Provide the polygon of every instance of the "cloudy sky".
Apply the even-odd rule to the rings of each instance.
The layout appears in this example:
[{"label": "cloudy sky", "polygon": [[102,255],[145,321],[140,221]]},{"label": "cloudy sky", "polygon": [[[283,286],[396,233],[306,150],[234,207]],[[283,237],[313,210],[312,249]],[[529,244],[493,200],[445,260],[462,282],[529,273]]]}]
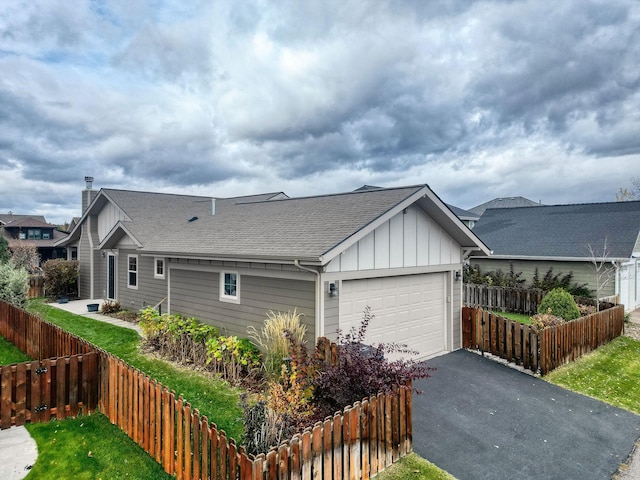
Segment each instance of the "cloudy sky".
[{"label": "cloudy sky", "polygon": [[78,214],[84,175],[95,176],[94,186],[224,196],[282,190],[292,196],[348,191],[365,184],[390,186],[426,183],[446,202],[466,209],[498,196],[523,196],[549,204],[615,200],[615,193],[640,174],[640,3],[634,0],[427,1],[201,1],[13,1],[0,3],[0,212],[44,214],[50,222],[63,222]]}]

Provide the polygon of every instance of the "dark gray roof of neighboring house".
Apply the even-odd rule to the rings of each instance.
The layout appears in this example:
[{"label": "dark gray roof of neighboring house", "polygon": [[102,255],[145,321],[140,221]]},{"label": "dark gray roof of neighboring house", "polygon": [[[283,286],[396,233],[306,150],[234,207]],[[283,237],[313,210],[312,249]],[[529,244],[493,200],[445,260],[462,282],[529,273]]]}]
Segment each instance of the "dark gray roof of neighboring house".
[{"label": "dark gray roof of neighboring house", "polygon": [[448,203],[447,205],[457,217],[464,221],[477,221],[480,217],[479,215],[473,212],[459,208]]},{"label": "dark gray roof of neighboring house", "polygon": [[606,238],[609,258],[629,259],[640,234],[640,201],[620,202],[543,206],[532,208],[487,209],[477,223],[473,231],[493,252],[493,256],[503,256],[513,258],[532,257],[545,258],[549,257],[566,258],[590,258],[589,244],[600,257]]},{"label": "dark gray roof of neighboring house", "polygon": [[476,214],[481,217],[487,209],[494,208],[503,208],[526,207],[542,206],[541,202],[536,202],[521,196],[515,197],[499,197],[469,209],[468,211]]}]

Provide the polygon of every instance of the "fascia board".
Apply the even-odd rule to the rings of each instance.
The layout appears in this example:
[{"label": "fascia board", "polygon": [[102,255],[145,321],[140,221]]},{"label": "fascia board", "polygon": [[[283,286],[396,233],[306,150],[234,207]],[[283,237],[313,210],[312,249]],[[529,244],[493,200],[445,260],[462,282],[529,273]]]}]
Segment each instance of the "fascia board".
[{"label": "fascia board", "polygon": [[325,265],[333,259],[373,231],[385,222],[403,210],[416,202],[421,198],[424,197],[429,189],[425,186],[408,197],[378,217],[368,224],[362,227],[348,238],[334,246],[319,257],[320,265]]},{"label": "fascia board", "polygon": [[103,198],[114,206],[118,210],[130,220],[130,218],[105,191],[101,189],[82,215],[72,230],[66,238],[60,240],[53,245],[56,246],[61,246],[68,245],[73,239],[77,240],[76,234],[79,236],[82,225],[88,216],[92,214],[98,203]]}]

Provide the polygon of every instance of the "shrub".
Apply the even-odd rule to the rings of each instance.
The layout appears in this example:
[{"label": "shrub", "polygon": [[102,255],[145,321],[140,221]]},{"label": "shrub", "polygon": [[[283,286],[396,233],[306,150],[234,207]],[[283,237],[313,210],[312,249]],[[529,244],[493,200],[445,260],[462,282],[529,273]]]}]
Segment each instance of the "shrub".
[{"label": "shrub", "polygon": [[542,330],[550,326],[560,325],[566,322],[562,318],[554,315],[548,309],[547,313],[539,313],[535,315],[530,318],[530,325],[533,329],[537,331]]},{"label": "shrub", "polygon": [[57,259],[53,259],[45,262],[43,266],[43,270],[47,295],[51,300],[62,296],[66,296],[77,291],[77,282],[79,270],[79,261],[74,261]]},{"label": "shrub", "polygon": [[295,344],[303,344],[306,332],[306,328],[300,321],[301,313],[300,315],[295,308],[294,311],[285,313],[269,311],[264,322],[263,327],[259,333],[252,325],[248,329],[249,336],[265,351],[264,367],[268,377],[272,379],[278,377],[280,374],[282,362],[289,356],[289,348],[292,341]]},{"label": "shrub", "polygon": [[10,259],[11,258],[11,254],[9,250],[9,246],[8,242],[4,237],[0,236],[0,264],[2,264],[7,263]]},{"label": "shrub", "polygon": [[[416,354],[404,345],[393,343],[380,343],[372,348],[364,348],[367,328],[375,316],[371,313],[370,308],[366,306],[359,329],[353,328],[346,334],[338,331],[338,358],[334,365],[324,361],[313,381],[313,400],[316,407],[316,418],[320,419],[367,396],[381,392],[390,392],[410,380],[429,377],[430,368],[410,358],[409,355]],[[388,360],[385,355],[401,353],[403,358],[396,360]]]},{"label": "shrub", "polygon": [[285,425],[289,422],[283,422],[281,416],[267,406],[264,400],[259,401],[253,405],[249,406],[245,394],[241,398],[241,406],[243,411],[244,427],[244,440],[243,444],[249,454],[256,455],[263,453],[268,452],[271,447],[279,445],[283,440],[291,437],[294,432]]},{"label": "shrub", "polygon": [[580,312],[575,301],[571,295],[571,294],[560,288],[556,288],[547,293],[541,302],[538,309],[538,313],[550,313],[556,316],[560,317],[566,321],[572,320],[580,317]]},{"label": "shrub", "polygon": [[22,307],[26,304],[29,288],[29,274],[25,268],[15,268],[11,262],[0,264],[0,300],[10,303],[17,306]]},{"label": "shrub", "polygon": [[114,314],[120,311],[121,310],[121,306],[119,302],[111,300],[107,300],[101,305],[100,309],[102,314],[109,315]]},{"label": "shrub", "polygon": [[532,287],[546,291],[550,291],[556,288],[562,288],[574,296],[589,298],[593,297],[593,292],[588,288],[586,283],[582,284],[572,283],[573,273],[571,270],[568,274],[563,274],[562,272],[555,274],[553,272],[553,267],[550,267],[542,278],[540,278],[538,267],[536,267],[532,282]]},{"label": "shrub", "polygon": [[206,340],[207,356],[206,364],[217,362],[223,370],[225,377],[237,377],[241,371],[247,372],[252,369],[260,367],[262,357],[258,348],[245,338],[239,338],[236,336],[211,336]]},{"label": "shrub", "polygon": [[37,250],[37,245],[33,242],[28,242],[24,241],[14,245],[11,249],[12,256],[11,261],[16,268],[22,268],[26,269],[28,273],[34,273],[39,271],[40,267],[40,255]]}]

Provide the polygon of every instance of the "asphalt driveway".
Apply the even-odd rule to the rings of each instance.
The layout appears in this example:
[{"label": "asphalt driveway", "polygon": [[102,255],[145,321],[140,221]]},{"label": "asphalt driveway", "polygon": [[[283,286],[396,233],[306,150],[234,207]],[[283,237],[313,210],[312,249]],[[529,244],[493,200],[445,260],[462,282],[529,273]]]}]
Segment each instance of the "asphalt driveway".
[{"label": "asphalt driveway", "polygon": [[437,368],[431,378],[414,383],[424,394],[413,396],[413,445],[416,452],[461,480],[492,479],[559,479],[604,480],[609,478],[627,458],[640,434],[640,416],[569,391],[470,352],[460,350],[428,361],[427,365]]}]

